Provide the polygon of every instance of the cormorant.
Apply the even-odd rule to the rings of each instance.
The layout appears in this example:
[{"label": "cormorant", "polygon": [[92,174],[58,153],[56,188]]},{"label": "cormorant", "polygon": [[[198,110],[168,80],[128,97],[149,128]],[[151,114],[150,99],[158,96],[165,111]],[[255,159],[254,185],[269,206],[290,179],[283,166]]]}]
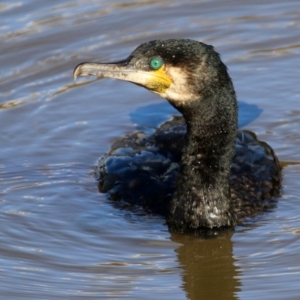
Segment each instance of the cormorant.
[{"label": "cormorant", "polygon": [[147,211],[164,215],[171,230],[183,231],[207,228],[211,229],[232,228],[237,224],[238,220],[264,210],[274,202],[273,196],[279,193],[281,174],[279,162],[272,149],[265,143],[258,141],[255,135],[248,131],[237,131],[237,102],[234,88],[226,67],[213,47],[197,41],[185,39],[153,40],[142,44],[125,59],[114,63],[81,63],[74,69],[74,78],[81,76],[93,76],[114,78],[131,82],[143,87],[164,98],[182,114],[183,118],[177,117],[158,128],[154,134],[144,138],[137,133],[116,142],[108,154],[99,161],[97,172],[100,182],[99,186],[102,192],[109,192],[112,199],[121,199],[128,203],[140,205]]}]

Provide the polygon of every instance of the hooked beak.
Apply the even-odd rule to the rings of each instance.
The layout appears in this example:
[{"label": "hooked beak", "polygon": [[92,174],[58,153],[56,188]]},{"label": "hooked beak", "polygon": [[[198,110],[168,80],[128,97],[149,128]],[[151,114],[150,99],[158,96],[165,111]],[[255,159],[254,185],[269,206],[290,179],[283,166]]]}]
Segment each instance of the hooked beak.
[{"label": "hooked beak", "polygon": [[170,78],[166,74],[163,70],[142,70],[133,65],[133,66],[129,64],[129,59],[118,62],[102,64],[103,63],[82,63],[77,66],[74,71],[73,75],[75,80],[80,76],[93,76],[111,78],[122,80],[134,83],[138,85],[142,86],[155,93],[160,94],[164,93],[168,89],[172,82]]}]

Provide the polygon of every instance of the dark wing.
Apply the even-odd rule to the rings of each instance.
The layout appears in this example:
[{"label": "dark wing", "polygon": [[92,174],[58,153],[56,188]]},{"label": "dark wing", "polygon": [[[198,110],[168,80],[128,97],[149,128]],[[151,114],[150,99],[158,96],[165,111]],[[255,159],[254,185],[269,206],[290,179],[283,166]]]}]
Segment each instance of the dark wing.
[{"label": "dark wing", "polygon": [[[175,117],[170,121],[165,123],[157,129],[155,133],[149,136],[142,133],[136,133],[116,141],[109,152],[100,160],[96,173],[99,183],[99,190],[104,193],[109,192],[110,198],[116,200],[122,200],[129,204],[142,206],[147,211],[160,214],[166,216],[169,210],[170,201],[175,187],[186,130],[185,124],[182,117]],[[279,195],[281,176],[281,172],[278,160],[271,147],[265,143],[258,140],[251,131],[239,131],[236,138],[235,154],[233,160],[230,177],[231,185],[231,195],[238,218],[246,217],[265,210],[276,203],[273,197]]]}]

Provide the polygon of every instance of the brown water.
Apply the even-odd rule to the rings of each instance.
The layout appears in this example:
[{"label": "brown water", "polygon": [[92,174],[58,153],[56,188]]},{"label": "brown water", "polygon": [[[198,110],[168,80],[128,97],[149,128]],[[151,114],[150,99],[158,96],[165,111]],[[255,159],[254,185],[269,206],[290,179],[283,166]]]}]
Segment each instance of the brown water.
[{"label": "brown water", "polygon": [[[300,199],[299,192],[300,170],[300,95],[299,79],[300,53],[300,4],[298,0],[256,2],[251,0],[239,1],[123,1],[85,0],[71,1],[5,0],[0,3],[0,208],[0,299],[266,299],[300,299]],[[108,150],[112,141],[138,129],[149,130],[176,113],[162,100],[145,90],[124,82],[105,80],[74,83],[72,73],[75,66],[82,61],[110,61],[125,57],[138,45],[153,38],[183,38],[200,40],[214,45],[228,66],[235,85],[240,103],[240,125],[255,132],[260,138],[271,145],[284,165],[282,197],[275,209],[250,220],[248,227],[237,227],[235,233],[208,240],[186,236],[170,234],[162,218],[118,209],[102,194],[98,193],[93,171],[99,157]]]}]

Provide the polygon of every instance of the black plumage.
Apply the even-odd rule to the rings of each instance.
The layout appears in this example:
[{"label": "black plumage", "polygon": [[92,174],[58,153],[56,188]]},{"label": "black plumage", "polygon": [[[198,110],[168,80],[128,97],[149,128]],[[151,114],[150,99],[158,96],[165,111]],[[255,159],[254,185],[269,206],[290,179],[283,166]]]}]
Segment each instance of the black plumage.
[{"label": "black plumage", "polygon": [[165,216],[171,229],[182,231],[203,228],[229,228],[235,226],[238,220],[264,210],[272,204],[272,197],[278,195],[280,186],[280,168],[277,157],[268,145],[257,140],[253,133],[245,131],[237,131],[237,103],[234,88],[226,67],[213,47],[196,41],[188,40],[159,40],[146,43],[140,46],[125,60],[112,64],[83,63],[76,67],[74,77],[92,75],[116,78],[132,82],[142,86],[165,98],[178,110],[182,113],[183,118],[176,118],[164,124],[152,135],[143,137],[137,133],[116,142],[109,153],[100,160],[97,171],[101,192],[110,192],[110,196],[115,199],[123,199],[129,203],[143,206],[146,210]]}]

